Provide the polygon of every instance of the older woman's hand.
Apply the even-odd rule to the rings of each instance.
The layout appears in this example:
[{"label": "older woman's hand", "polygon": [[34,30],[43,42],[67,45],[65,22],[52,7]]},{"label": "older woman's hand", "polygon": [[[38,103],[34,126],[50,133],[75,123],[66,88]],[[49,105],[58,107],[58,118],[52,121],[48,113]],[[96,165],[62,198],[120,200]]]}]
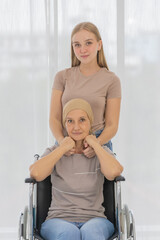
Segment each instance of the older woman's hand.
[{"label": "older woman's hand", "polygon": [[99,142],[97,138],[95,138],[97,137],[93,135],[89,135],[85,138],[85,142],[92,148],[94,148],[95,144],[99,144]]},{"label": "older woman's hand", "polygon": [[68,137],[62,138],[64,139],[60,142],[60,146],[64,148],[65,150],[65,155],[68,156],[69,156],[75,153],[75,142],[72,138],[67,136]]}]

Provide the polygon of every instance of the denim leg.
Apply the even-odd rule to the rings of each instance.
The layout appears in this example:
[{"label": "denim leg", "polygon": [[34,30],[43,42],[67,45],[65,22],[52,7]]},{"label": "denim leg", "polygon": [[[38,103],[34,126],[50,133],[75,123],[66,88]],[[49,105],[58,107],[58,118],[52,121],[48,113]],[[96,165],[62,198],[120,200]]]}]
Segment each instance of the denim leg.
[{"label": "denim leg", "polygon": [[107,143],[103,145],[107,146],[113,153],[113,146],[111,141],[110,141]]},{"label": "denim leg", "polygon": [[40,234],[41,232],[41,236],[46,240],[70,240],[72,239],[77,240],[81,240],[81,236],[79,228],[72,223],[69,222],[61,219],[55,218],[47,220],[42,224]]},{"label": "denim leg", "polygon": [[90,220],[85,223],[84,224],[80,229],[82,238],[82,240],[106,240],[110,237],[111,237],[114,232],[114,226],[108,219],[104,218],[98,218],[98,217]]}]

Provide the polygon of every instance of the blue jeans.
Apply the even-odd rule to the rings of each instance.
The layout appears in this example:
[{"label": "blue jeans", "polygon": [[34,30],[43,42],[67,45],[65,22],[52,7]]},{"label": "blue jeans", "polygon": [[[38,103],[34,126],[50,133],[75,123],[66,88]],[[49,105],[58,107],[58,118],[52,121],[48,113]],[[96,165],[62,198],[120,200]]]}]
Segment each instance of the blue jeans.
[{"label": "blue jeans", "polygon": [[[106,146],[113,152],[112,142],[110,140],[109,142],[104,144]],[[99,137],[103,130],[103,129],[99,130],[98,129],[95,133],[94,131],[94,135],[97,137]]]},{"label": "blue jeans", "polygon": [[41,229],[41,236],[46,240],[107,240],[114,232],[114,226],[108,219],[104,218],[97,217],[97,218],[90,219],[89,221],[82,223],[74,222],[70,222],[62,219],[56,218],[51,219],[47,220],[42,224]]}]

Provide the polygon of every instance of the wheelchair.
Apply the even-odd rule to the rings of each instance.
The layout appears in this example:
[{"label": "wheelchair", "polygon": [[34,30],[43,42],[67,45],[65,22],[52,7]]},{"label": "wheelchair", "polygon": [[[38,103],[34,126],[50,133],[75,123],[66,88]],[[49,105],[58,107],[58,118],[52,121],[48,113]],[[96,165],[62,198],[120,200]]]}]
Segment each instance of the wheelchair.
[{"label": "wheelchair", "polygon": [[[51,185],[50,176],[49,176],[41,182],[37,182],[34,178],[26,178],[24,182],[29,184],[29,205],[25,207],[23,212],[21,213],[19,221],[19,233],[18,240],[44,240],[40,235],[41,224],[45,221],[51,201]],[[121,193],[121,182],[126,180],[123,176],[118,176],[112,181],[110,181],[105,178],[104,185],[103,189],[104,199],[103,205],[105,209],[105,214],[109,220],[113,223],[115,227],[115,231],[113,235],[108,240],[136,240],[135,225],[134,217],[132,212],[125,203],[122,208]],[[40,156],[37,153],[34,157],[36,162]]]}]

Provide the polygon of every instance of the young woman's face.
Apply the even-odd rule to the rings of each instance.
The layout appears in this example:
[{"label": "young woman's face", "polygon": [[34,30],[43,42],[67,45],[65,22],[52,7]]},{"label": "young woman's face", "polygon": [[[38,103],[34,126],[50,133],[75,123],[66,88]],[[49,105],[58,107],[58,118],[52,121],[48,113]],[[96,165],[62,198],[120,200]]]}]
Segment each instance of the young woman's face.
[{"label": "young woman's face", "polygon": [[91,32],[84,30],[80,30],[80,31],[73,35],[72,42],[73,49],[76,56],[79,61],[83,64],[87,64],[93,62],[91,61],[96,61],[97,63],[97,52],[101,49],[102,41],[97,41],[95,34],[94,34]]},{"label": "young woman's face", "polygon": [[83,140],[88,134],[89,136],[89,131],[91,127],[90,121],[86,112],[82,110],[78,109],[77,110],[73,110],[68,113],[66,118],[65,125],[67,132],[70,137],[76,141]]}]

